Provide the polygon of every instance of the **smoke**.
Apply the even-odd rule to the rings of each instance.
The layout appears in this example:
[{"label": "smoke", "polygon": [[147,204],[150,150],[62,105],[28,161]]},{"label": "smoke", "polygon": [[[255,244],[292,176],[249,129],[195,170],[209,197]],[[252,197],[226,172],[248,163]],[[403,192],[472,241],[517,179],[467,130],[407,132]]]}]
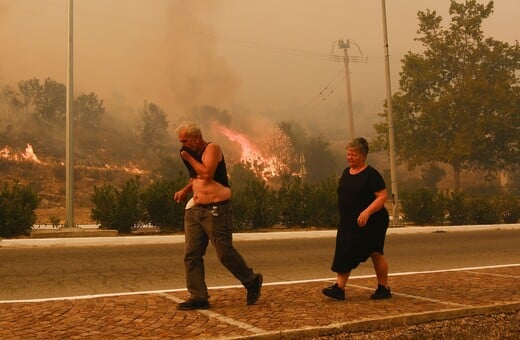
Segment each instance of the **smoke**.
[{"label": "smoke", "polygon": [[163,70],[168,74],[168,84],[176,107],[183,111],[190,110],[193,106],[206,105],[212,105],[218,107],[229,108],[234,99],[238,85],[238,79],[226,61],[216,53],[216,44],[215,35],[208,19],[212,17],[218,9],[217,2],[213,1],[176,1],[171,4],[168,13],[166,32],[166,41],[164,50],[168,56],[167,69]]},{"label": "smoke", "polygon": [[[229,108],[233,102],[240,81],[226,60],[217,53],[214,24],[219,17],[220,1],[212,0],[187,1],[181,0],[154,0],[153,6],[146,0],[112,0],[108,3],[103,0],[90,0],[74,3],[74,90],[76,94],[93,91],[107,104],[107,113],[113,114],[112,105],[125,119],[140,108],[144,100],[151,101],[165,109],[172,119],[188,112],[195,106],[206,105]],[[49,77],[61,83],[66,82],[66,50],[67,13],[66,2],[31,0],[21,2],[10,0],[0,0],[0,21],[0,40],[7,42],[0,58],[0,75],[3,84],[8,83],[14,85],[19,81],[35,77],[41,79]],[[133,112],[129,112],[128,107],[134,107]]]},{"label": "smoke", "polygon": [[0,18],[1,18],[7,14],[9,9],[9,4],[4,0],[0,0]]},{"label": "smoke", "polygon": [[[8,14],[9,8],[8,4],[2,0],[0,0],[0,23],[3,21],[4,17]],[[0,60],[0,87],[5,82],[4,69],[4,67],[1,62],[1,57]],[[0,26],[1,28],[1,23]]]}]

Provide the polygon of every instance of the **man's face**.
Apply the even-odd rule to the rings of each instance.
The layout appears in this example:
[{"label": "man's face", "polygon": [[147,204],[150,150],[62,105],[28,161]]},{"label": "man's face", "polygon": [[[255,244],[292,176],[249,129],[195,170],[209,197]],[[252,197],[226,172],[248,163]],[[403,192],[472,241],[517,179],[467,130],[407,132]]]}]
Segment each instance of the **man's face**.
[{"label": "man's face", "polygon": [[190,150],[197,151],[198,139],[198,138],[193,136],[189,136],[185,131],[181,131],[178,136],[179,140],[183,147],[189,148]]}]

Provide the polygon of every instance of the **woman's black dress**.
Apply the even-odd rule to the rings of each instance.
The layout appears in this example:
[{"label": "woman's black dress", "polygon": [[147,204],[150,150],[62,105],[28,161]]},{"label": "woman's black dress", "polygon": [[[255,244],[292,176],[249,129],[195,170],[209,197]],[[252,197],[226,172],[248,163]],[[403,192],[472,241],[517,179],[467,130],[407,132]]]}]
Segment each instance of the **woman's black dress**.
[{"label": "woman's black dress", "polygon": [[338,205],[340,220],[336,238],[336,243],[335,252],[331,269],[337,273],[345,273],[350,271],[369,258],[371,253],[376,252],[383,254],[384,245],[386,233],[389,223],[389,216],[387,211],[384,207],[371,215],[365,227],[360,227],[357,222],[358,215],[371,204],[376,199],[375,192],[385,189],[385,183],[382,177],[376,169],[368,165],[364,170],[357,174],[353,175],[349,173],[350,168],[345,169],[340,179],[337,191],[338,195]]}]

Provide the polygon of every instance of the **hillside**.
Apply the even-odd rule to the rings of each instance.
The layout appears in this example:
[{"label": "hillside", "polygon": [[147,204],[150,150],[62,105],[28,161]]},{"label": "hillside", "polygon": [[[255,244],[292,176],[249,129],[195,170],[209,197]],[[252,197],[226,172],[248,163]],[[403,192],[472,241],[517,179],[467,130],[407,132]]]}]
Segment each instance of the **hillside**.
[{"label": "hillside", "polygon": [[[37,224],[50,224],[50,217],[58,217],[63,224],[66,214],[65,202],[66,188],[66,174],[64,162],[43,154],[38,156],[32,152],[32,148],[27,147],[25,152],[17,152],[5,147],[0,152],[0,177],[2,182],[6,182],[10,184],[15,182],[32,187],[41,199],[39,207],[36,212],[38,217]],[[90,199],[94,191],[94,187],[109,184],[117,186],[138,175],[144,181],[148,180],[150,171],[140,169],[128,161],[127,164],[98,166],[94,165],[85,165],[88,161],[84,159],[76,163],[74,168],[74,180],[75,222],[79,224],[91,224],[90,214],[91,204]]]}]

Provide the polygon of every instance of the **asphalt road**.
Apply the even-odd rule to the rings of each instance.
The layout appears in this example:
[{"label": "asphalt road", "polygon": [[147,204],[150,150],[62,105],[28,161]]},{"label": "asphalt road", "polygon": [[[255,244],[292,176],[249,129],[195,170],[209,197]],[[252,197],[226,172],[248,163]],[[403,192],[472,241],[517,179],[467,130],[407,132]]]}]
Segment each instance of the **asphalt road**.
[{"label": "asphalt road", "polygon": [[[142,291],[185,288],[182,258],[184,244],[163,244],[159,245],[139,245],[25,248],[0,248],[0,300],[14,300]],[[452,232],[438,232],[423,234],[388,235],[385,249],[391,273],[436,270],[520,263],[520,230],[504,230]],[[334,237],[311,239],[281,240],[236,241],[235,245],[254,270],[264,273],[264,283],[273,282],[330,278],[336,275],[329,270],[334,246]],[[213,248],[209,246],[206,258],[206,275],[208,286],[237,285],[238,281],[217,261]],[[353,272],[353,276],[374,274],[369,260]]]}]

